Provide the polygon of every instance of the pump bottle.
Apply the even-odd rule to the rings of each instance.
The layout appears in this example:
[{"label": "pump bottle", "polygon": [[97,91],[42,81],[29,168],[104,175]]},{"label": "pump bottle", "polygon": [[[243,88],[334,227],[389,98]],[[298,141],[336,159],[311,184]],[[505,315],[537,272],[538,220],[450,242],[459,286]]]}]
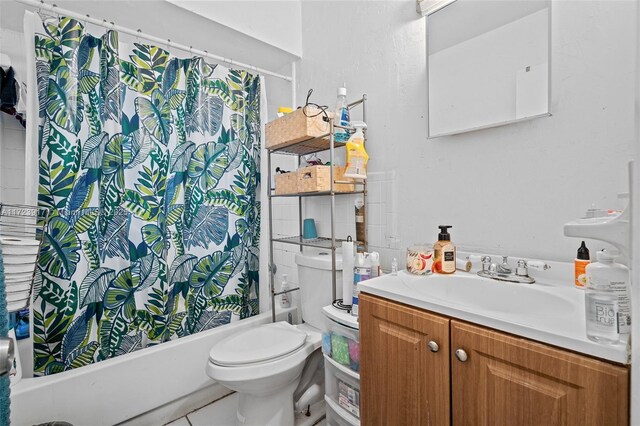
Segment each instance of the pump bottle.
[{"label": "pump bottle", "polygon": [[454,245],[450,240],[450,235],[447,230],[453,226],[448,226],[440,225],[440,232],[438,235],[438,240],[434,245],[434,252],[433,271],[443,274],[453,274],[456,270],[456,249]]}]

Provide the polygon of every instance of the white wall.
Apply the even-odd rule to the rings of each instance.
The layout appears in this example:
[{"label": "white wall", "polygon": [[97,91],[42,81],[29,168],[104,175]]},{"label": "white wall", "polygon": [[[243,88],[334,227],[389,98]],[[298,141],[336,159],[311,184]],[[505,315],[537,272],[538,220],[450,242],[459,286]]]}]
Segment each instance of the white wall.
[{"label": "white wall", "polygon": [[[0,202],[16,204],[21,204],[25,202],[24,196],[25,190],[25,143],[26,135],[25,130],[15,118],[5,113],[0,113]],[[23,49],[24,35],[20,32],[3,29],[0,32],[0,51],[10,56],[13,67],[21,78],[26,78],[25,63],[25,58]]]},{"label": "white wall", "polygon": [[[387,207],[384,224],[387,233],[397,224],[399,247],[436,240],[438,224],[453,225],[452,238],[458,245],[476,251],[566,261],[573,259],[580,241],[563,237],[563,223],[578,217],[593,203],[605,208],[617,206],[617,193],[627,191],[626,164],[631,157],[634,140],[634,111],[636,2],[623,1],[572,1],[552,2],[552,117],[431,140],[426,140],[427,88],[424,20],[416,14],[414,1],[303,2],[302,17],[304,55],[299,72],[299,97],[311,87],[318,103],[334,103],[335,89],[345,81],[351,95],[368,94],[368,109],[370,172],[395,172],[395,183],[387,182],[397,200]],[[390,254],[383,258],[383,266],[390,267]],[[404,259],[403,251],[391,252]],[[394,238],[384,241],[389,246]]]}]

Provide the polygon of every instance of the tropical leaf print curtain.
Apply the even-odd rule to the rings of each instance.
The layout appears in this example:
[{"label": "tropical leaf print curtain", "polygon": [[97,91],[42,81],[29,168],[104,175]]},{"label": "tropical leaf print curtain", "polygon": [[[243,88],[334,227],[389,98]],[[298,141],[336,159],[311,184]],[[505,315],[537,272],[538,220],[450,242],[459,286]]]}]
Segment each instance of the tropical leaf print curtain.
[{"label": "tropical leaf print curtain", "polygon": [[34,369],[37,376],[55,373],[89,364],[251,316],[257,312],[259,209],[256,190],[259,183],[260,124],[259,119],[260,82],[257,76],[211,64],[198,57],[178,59],[156,45],[119,43],[117,32],[109,31],[100,37],[88,33],[81,22],[65,17],[43,17],[41,31],[36,30],[35,43],[39,100],[39,205],[52,209],[36,275],[33,304]]}]

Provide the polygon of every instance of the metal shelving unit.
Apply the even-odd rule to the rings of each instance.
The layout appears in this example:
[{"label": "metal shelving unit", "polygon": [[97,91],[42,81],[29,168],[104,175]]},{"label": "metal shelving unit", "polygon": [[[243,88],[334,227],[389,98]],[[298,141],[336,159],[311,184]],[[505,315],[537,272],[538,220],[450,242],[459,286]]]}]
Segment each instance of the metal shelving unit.
[{"label": "metal shelving unit", "polygon": [[[272,154],[281,154],[297,156],[297,162],[299,166],[301,157],[307,155],[324,151],[329,151],[329,161],[333,166],[335,157],[335,149],[342,147],[347,143],[334,141],[335,128],[354,130],[334,123],[333,119],[329,119],[330,129],[329,133],[284,147],[272,148],[267,148],[268,154],[268,177],[267,181],[269,185],[268,197],[269,217],[269,266],[272,319],[275,323],[275,298],[279,295],[298,290],[298,287],[279,292],[275,292],[275,280],[274,243],[297,244],[302,252],[303,247],[312,247],[330,250],[332,262],[332,300],[336,300],[336,250],[344,240],[337,238],[335,232],[336,196],[361,194],[366,204],[367,189],[366,180],[355,182],[356,190],[349,192],[335,192],[335,184],[352,182],[335,181],[333,167],[330,168],[330,190],[320,192],[276,195],[271,187],[272,177]],[[307,197],[317,197],[319,196],[329,197],[331,201],[330,228],[330,236],[315,239],[311,241],[303,241],[302,236],[303,219],[302,214],[302,200]],[[274,238],[273,231],[273,199],[282,197],[298,197],[299,235],[281,238]],[[362,121],[366,122],[366,94],[359,99],[347,105],[350,111],[355,108],[362,106]],[[365,226],[365,241],[356,241],[356,244],[363,246],[365,251],[367,250],[367,235]],[[365,130],[365,145],[367,139]]]}]

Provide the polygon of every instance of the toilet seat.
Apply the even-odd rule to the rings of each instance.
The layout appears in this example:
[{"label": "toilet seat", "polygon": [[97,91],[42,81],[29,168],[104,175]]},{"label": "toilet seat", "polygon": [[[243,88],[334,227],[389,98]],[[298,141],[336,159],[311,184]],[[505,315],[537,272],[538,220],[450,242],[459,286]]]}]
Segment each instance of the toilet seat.
[{"label": "toilet seat", "polygon": [[209,361],[216,365],[226,367],[240,367],[271,362],[286,357],[302,348],[307,340],[307,333],[285,322],[280,322],[262,325],[230,336],[222,340],[209,351]]}]

